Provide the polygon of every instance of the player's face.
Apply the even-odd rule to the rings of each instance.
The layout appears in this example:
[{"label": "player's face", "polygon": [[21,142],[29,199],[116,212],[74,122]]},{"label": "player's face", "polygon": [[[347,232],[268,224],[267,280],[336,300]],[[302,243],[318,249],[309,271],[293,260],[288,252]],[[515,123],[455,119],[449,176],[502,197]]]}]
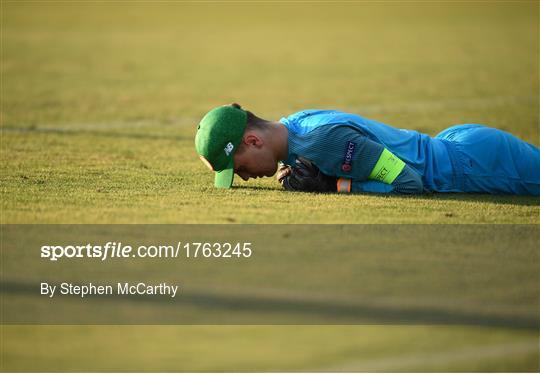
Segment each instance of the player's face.
[{"label": "player's face", "polygon": [[254,145],[249,145],[243,144],[234,155],[235,173],[245,181],[251,178],[270,177],[275,174],[277,167],[277,162],[270,151],[265,147],[258,147]]}]

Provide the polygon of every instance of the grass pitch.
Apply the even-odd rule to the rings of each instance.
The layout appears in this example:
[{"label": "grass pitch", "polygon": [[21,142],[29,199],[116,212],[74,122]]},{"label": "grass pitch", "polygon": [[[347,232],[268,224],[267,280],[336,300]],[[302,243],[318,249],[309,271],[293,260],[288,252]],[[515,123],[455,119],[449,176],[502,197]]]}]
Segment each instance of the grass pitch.
[{"label": "grass pitch", "polygon": [[399,127],[416,129],[433,135],[455,123],[481,123],[507,130],[538,146],[538,24],[536,3],[387,3],[162,3],[158,4],[10,2],[2,1],[2,191],[3,223],[407,223],[529,223],[538,222],[538,198],[444,195],[421,197],[340,196],[284,193],[273,179],[245,182],[237,178],[235,190],[221,191],[212,189],[212,177],[195,155],[193,140],[198,121],[209,108],[235,101],[263,117],[273,120],[305,108],[335,108],[367,116]]},{"label": "grass pitch", "polygon": [[[539,198],[455,194],[411,197],[320,195],[282,192],[273,179],[237,183],[230,191],[212,189],[212,177],[194,153],[193,139],[199,118],[211,107],[235,101],[264,118],[275,119],[305,108],[332,108],[353,112],[399,127],[415,129],[434,135],[451,124],[481,123],[507,130],[538,146],[540,142],[538,110],[538,2],[405,3],[377,2],[266,2],[82,3],[1,1],[1,27],[2,223],[539,223]],[[539,371],[538,331],[497,327],[437,326],[2,326],[1,369],[5,371],[186,370],[251,370]]]}]

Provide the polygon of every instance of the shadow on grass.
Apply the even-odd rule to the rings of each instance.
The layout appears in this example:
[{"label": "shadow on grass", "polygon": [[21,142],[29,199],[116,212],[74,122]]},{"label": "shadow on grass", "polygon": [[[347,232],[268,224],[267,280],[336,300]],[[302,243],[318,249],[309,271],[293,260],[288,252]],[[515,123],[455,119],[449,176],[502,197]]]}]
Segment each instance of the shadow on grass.
[{"label": "shadow on grass", "polygon": [[[131,324],[135,323],[150,324],[291,324],[297,325],[308,324],[379,324],[466,325],[533,330],[540,327],[538,316],[527,316],[491,313],[481,310],[463,310],[440,307],[405,306],[400,305],[386,306],[371,304],[367,301],[360,302],[312,299],[299,297],[289,298],[276,296],[272,297],[253,295],[220,294],[198,291],[200,292],[183,292],[181,297],[173,301],[163,298],[156,298],[151,295],[110,295],[99,302],[104,311],[102,315],[72,315],[64,320],[58,320],[56,315],[39,314],[37,318],[48,324]],[[106,307],[115,307],[126,301],[138,303],[134,305],[154,304],[158,307],[195,307],[218,313],[218,318],[209,314],[205,316],[210,320],[200,319],[189,322],[183,319],[183,314],[179,313],[171,320],[161,320],[161,314],[157,317],[141,315],[134,308],[131,320],[110,321],[104,320]],[[39,296],[36,296],[34,284],[8,281],[3,282],[1,286],[2,293],[24,296],[31,296],[37,305],[44,305]],[[39,323],[35,321],[22,321],[18,315],[14,320],[7,323]],[[245,319],[234,319],[235,313],[241,313]],[[71,300],[78,301],[78,296],[71,295]],[[76,303],[69,306],[78,307]]]},{"label": "shadow on grass", "polygon": [[231,189],[236,190],[243,191],[241,190],[261,191],[281,191],[285,193],[290,193],[292,192],[282,190],[280,186],[273,187],[261,186],[232,186]]},{"label": "shadow on grass", "polygon": [[461,193],[435,193],[433,194],[419,195],[413,196],[393,195],[394,198],[407,199],[413,199],[427,201],[433,200],[444,201],[470,202],[475,203],[486,203],[499,205],[500,204],[508,205],[531,206],[540,206],[540,197],[515,195],[499,195],[479,194],[469,193],[471,194]]},{"label": "shadow on grass", "polygon": [[[435,200],[440,201],[449,201],[496,204],[515,205],[524,206],[540,206],[540,197],[532,196],[502,195],[477,194],[471,193],[437,193],[418,195],[374,194],[358,194],[358,196],[371,196],[385,198],[389,198],[397,200],[410,200],[431,201]],[[295,192],[282,190],[280,186],[276,186],[275,188],[263,186],[233,186],[232,189],[239,190],[268,191],[281,191],[288,194],[317,194],[312,192]],[[347,193],[342,196],[350,196]]]}]

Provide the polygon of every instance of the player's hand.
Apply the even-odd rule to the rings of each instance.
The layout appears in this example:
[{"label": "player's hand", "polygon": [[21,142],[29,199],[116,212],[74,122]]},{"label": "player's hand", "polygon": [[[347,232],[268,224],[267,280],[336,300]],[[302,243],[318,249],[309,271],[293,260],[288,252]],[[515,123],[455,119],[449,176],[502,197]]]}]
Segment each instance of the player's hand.
[{"label": "player's hand", "polygon": [[283,179],[289,175],[290,175],[292,169],[289,165],[281,164],[280,163],[276,176],[276,178],[280,184],[283,184]]},{"label": "player's hand", "polygon": [[309,160],[300,157],[295,161],[295,165],[291,166],[280,167],[277,176],[278,180],[286,190],[291,191],[318,192],[336,192],[337,179],[324,174]]}]

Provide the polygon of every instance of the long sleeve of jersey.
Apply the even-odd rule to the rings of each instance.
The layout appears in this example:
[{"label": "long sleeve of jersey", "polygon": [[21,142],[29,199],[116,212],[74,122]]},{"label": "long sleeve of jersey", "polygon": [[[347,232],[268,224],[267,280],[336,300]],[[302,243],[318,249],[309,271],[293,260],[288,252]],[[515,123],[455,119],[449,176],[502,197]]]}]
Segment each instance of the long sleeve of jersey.
[{"label": "long sleeve of jersey", "polygon": [[406,165],[399,176],[390,184],[386,184],[382,182],[370,180],[366,181],[352,180],[352,185],[351,192],[378,193],[388,193],[411,194],[418,194],[424,192],[423,185],[421,178],[416,172]]},{"label": "long sleeve of jersey", "polygon": [[[351,192],[372,193],[391,193],[414,194],[422,193],[424,189],[421,177],[417,172],[393,155],[381,144],[368,138],[356,127],[344,124],[321,126],[295,139],[293,144],[289,144],[290,151],[295,155],[304,157],[315,163],[323,173],[333,176],[352,179]],[[374,173],[381,168],[381,161],[384,152],[402,165],[399,171],[393,177],[382,180],[379,173]]]}]

